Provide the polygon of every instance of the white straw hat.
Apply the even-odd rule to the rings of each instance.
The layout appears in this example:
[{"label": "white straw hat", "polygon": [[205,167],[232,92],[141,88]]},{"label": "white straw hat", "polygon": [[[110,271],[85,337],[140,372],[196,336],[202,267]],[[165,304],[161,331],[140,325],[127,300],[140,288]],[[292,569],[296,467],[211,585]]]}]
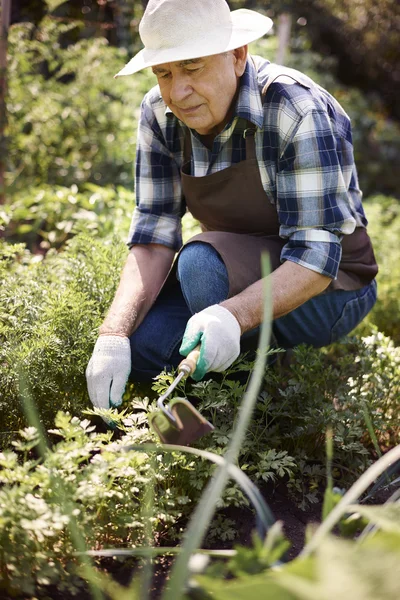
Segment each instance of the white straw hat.
[{"label": "white straw hat", "polygon": [[273,24],[271,19],[254,11],[243,9],[236,10],[231,12],[225,0],[149,0],[139,27],[140,37],[145,47],[129,61],[126,66],[115,76],[120,76],[132,74],[144,68],[160,64],[182,60],[187,60],[217,54],[243,46],[261,37],[271,29]]}]

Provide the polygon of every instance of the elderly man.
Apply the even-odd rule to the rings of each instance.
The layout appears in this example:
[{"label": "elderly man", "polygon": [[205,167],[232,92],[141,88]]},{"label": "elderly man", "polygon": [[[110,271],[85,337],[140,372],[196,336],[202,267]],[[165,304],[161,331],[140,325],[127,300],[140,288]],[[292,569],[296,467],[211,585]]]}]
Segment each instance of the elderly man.
[{"label": "elderly man", "polygon": [[[263,319],[260,256],[267,249],[272,263],[273,330],[278,346],[289,349],[302,342],[323,347],[351,331],[368,313],[376,301],[376,265],[366,226],[354,161],[349,117],[331,95],[303,74],[248,55],[247,44],[264,35],[273,26],[270,19],[254,11],[242,10],[231,11],[224,0],[150,0],[139,28],[144,47],[117,75],[128,75],[150,66],[159,83],[143,98],[138,134],[136,173],[137,206],[133,218],[129,241],[130,251],[114,301],[100,331],[87,371],[89,395],[95,406],[106,407],[119,405],[129,374],[134,381],[150,380],[165,368],[171,369],[201,341],[200,357],[193,377],[199,381],[208,371],[224,371],[237,358],[244,340],[256,331]],[[181,218],[187,209],[200,221],[203,231],[182,247]]]}]

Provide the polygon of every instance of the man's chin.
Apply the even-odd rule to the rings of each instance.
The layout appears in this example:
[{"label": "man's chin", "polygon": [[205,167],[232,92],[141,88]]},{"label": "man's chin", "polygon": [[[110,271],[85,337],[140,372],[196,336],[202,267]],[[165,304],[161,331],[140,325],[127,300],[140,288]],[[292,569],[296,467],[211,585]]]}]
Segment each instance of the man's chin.
[{"label": "man's chin", "polygon": [[204,136],[210,135],[213,133],[214,129],[212,125],[204,122],[204,120],[193,118],[186,118],[182,120],[185,125],[191,129],[196,131],[199,135]]},{"label": "man's chin", "polygon": [[200,130],[205,131],[208,129],[207,124],[204,119],[196,115],[181,115],[181,119],[185,125],[189,126],[188,127],[197,131],[200,133]]}]

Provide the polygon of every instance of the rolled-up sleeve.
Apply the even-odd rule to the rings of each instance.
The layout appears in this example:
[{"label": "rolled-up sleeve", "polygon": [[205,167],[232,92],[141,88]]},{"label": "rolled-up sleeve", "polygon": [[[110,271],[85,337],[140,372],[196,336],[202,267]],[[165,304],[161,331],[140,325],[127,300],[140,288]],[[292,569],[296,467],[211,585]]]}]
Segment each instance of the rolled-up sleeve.
[{"label": "rolled-up sleeve", "polygon": [[334,133],[328,114],[324,111],[313,109],[303,116],[294,130],[279,159],[276,186],[277,192],[276,197],[281,236],[288,240],[281,253],[281,261],[289,260],[334,279],[336,278],[341,257],[341,236],[353,233],[356,223],[352,210],[348,179],[349,165],[344,165],[341,150],[341,141]]},{"label": "rolled-up sleeve", "polygon": [[[147,96],[145,96],[141,106],[141,111],[138,129],[135,182],[136,198],[136,208],[133,215],[128,240],[128,245],[158,243],[177,250],[182,246],[181,221],[183,201],[179,168],[173,155],[167,146],[165,139],[165,131],[163,131]],[[167,118],[164,114],[164,108],[160,107],[161,113],[166,122]]]}]

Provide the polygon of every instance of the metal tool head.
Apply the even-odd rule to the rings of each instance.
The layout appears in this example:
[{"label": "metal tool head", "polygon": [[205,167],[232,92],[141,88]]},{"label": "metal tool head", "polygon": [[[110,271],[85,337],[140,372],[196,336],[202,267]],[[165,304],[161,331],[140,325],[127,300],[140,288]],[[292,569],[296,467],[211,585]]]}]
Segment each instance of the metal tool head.
[{"label": "metal tool head", "polygon": [[189,445],[198,439],[214,430],[214,426],[202,416],[200,412],[186,399],[177,397],[172,399],[167,408],[164,405],[158,410],[149,415],[149,421],[151,426],[162,442],[168,444]]},{"label": "metal tool head", "polygon": [[158,409],[149,415],[149,423],[162,442],[168,444],[188,445],[212,431],[215,427],[203,417],[187,399],[177,397],[171,400],[166,408],[164,402],[174,390],[181,380],[194,373],[200,353],[200,346],[198,344],[178,366],[178,375],[163,395],[158,400]]}]

